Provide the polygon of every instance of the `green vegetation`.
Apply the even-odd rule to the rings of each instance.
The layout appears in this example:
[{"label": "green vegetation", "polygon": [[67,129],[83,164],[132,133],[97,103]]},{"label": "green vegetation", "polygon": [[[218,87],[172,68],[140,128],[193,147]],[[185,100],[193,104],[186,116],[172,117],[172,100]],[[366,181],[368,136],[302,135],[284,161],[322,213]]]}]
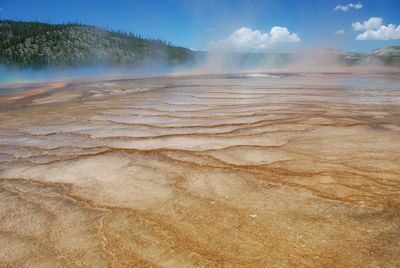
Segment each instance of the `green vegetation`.
[{"label": "green vegetation", "polygon": [[[18,67],[40,68],[47,67],[68,67],[98,65],[140,66],[148,64],[163,64],[174,65],[201,62],[206,59],[206,52],[195,52],[183,47],[178,47],[161,40],[144,38],[133,34],[119,31],[110,31],[77,23],[54,24],[35,22],[26,22],[7,20],[0,20],[0,65],[10,65]],[[315,54],[318,59],[328,56],[329,60],[335,56],[339,63],[345,66],[366,66],[371,65],[400,66],[400,46],[391,46],[378,49],[368,53],[352,53],[326,49],[321,54]],[[247,53],[243,52],[227,53],[225,59],[241,68],[251,67],[271,61],[278,67],[283,67],[290,63],[299,61],[300,54]]]},{"label": "green vegetation", "polygon": [[53,24],[34,22],[23,22],[7,20],[0,20],[0,64],[8,64],[23,67],[31,67],[35,68],[91,65],[117,65],[136,66],[153,63],[165,63],[173,65],[185,63],[193,59],[192,51],[185,48],[174,46],[164,41],[144,38],[129,33],[103,30],[95,27],[75,23],[59,24]]}]

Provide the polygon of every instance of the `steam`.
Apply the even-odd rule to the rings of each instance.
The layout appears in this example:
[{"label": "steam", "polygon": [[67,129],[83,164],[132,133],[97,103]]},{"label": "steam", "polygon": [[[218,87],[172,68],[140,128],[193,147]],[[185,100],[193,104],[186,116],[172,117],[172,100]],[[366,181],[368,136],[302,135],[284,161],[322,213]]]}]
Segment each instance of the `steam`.
[{"label": "steam", "polygon": [[[238,72],[260,72],[283,71],[308,71],[312,72],[335,71],[340,69],[353,67],[360,68],[372,68],[385,66],[380,58],[367,54],[349,53],[323,47],[318,47],[306,50],[300,49],[298,45],[301,41],[300,35],[282,26],[274,26],[268,31],[264,32],[245,27],[240,27],[227,36],[219,39],[214,36],[207,44],[207,51],[195,51],[196,57],[195,65],[187,69],[177,69],[176,72],[181,73],[189,73],[212,74]],[[355,25],[359,29],[370,28],[370,23],[359,24]],[[338,35],[346,33],[342,28],[334,33]],[[372,22],[371,23],[382,25],[382,21]]]},{"label": "steam", "polygon": [[5,83],[9,84],[9,83],[37,81],[54,81],[62,79],[91,77],[126,76],[142,76],[158,74],[165,74],[171,72],[173,68],[166,64],[159,64],[155,65],[149,65],[135,68],[122,66],[90,66],[82,67],[60,68],[31,69],[27,68],[20,68],[0,65],[0,84]]},{"label": "steam", "polygon": [[[50,68],[39,70],[12,68],[8,66],[0,66],[0,84],[20,82],[39,81],[54,81],[71,78],[100,77],[138,76],[138,77],[155,75],[196,74],[242,73],[247,73],[254,72],[259,73],[295,71],[300,72],[323,72],[343,70],[347,68],[383,68],[385,65],[381,58],[372,55],[362,56],[356,53],[350,54],[324,48],[316,48],[304,52],[286,53],[276,53],[264,51],[260,52],[242,52],[226,50],[227,51],[193,51],[194,55],[194,61],[186,65],[174,66],[166,64],[161,64],[138,67],[98,66],[63,69]],[[357,58],[352,61],[352,57]]]}]

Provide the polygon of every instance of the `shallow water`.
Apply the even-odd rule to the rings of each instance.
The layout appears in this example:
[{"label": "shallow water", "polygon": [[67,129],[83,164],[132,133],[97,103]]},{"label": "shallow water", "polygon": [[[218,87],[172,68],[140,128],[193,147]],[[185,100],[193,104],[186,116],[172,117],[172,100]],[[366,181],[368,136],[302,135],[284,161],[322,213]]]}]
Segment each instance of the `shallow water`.
[{"label": "shallow water", "polygon": [[70,82],[64,85],[48,86],[46,91],[36,89],[35,94],[0,97],[0,204],[0,266],[95,267],[134,266],[188,267],[192,266],[263,267],[400,267],[400,90],[398,78],[390,74],[275,74],[188,76]]}]

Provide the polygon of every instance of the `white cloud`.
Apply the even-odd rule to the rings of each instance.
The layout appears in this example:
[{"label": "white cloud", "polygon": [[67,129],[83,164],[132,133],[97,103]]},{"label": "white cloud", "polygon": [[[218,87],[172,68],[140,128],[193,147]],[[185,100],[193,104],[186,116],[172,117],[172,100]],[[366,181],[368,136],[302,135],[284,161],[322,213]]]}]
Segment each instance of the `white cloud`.
[{"label": "white cloud", "polygon": [[392,24],[384,25],[383,23],[383,19],[378,17],[372,17],[362,23],[358,22],[353,23],[352,26],[354,31],[365,31],[357,36],[355,40],[381,40],[400,39],[400,26]]},{"label": "white cloud", "polygon": [[349,11],[351,9],[355,9],[357,10],[362,8],[364,6],[360,3],[356,3],[358,4],[349,3],[351,4],[343,5],[338,5],[332,10],[336,11],[340,11],[338,10],[345,12]]},{"label": "white cloud", "polygon": [[300,39],[297,33],[290,33],[286,27],[275,26],[271,28],[270,33],[266,32],[264,33],[258,30],[253,30],[249,28],[243,27],[235,31],[226,38],[215,41],[212,41],[207,44],[207,47],[212,50],[237,50],[241,51],[256,50],[261,50],[266,49],[278,43],[290,43],[299,42]]},{"label": "white cloud", "polygon": [[335,34],[340,35],[346,34],[344,33],[346,32],[342,29],[338,30],[335,32]]},{"label": "white cloud", "polygon": [[374,30],[379,28],[381,27],[383,23],[383,19],[379,17],[372,17],[362,23],[358,22],[353,23],[352,26],[354,31],[370,30]]}]

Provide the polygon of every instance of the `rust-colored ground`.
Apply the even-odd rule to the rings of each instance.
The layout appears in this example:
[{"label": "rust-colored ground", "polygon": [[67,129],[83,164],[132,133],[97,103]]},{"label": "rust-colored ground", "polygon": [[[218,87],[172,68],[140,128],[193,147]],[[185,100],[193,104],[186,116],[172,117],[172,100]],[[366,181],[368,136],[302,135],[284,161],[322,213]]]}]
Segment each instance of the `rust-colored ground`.
[{"label": "rust-colored ground", "polygon": [[191,76],[71,83],[61,90],[40,94],[21,105],[4,108],[0,115],[0,266],[9,267],[251,267],[400,267],[400,86],[398,74],[337,74],[273,74],[279,78],[254,75]]},{"label": "rust-colored ground", "polygon": [[53,82],[55,83],[50,83],[44,86],[36,87],[27,90],[21,91],[11,95],[5,96],[1,96],[0,101],[0,105],[12,104],[23,100],[29,98],[35,97],[41,95],[43,95],[52,91],[58,89],[65,87],[65,83],[63,82]]}]

